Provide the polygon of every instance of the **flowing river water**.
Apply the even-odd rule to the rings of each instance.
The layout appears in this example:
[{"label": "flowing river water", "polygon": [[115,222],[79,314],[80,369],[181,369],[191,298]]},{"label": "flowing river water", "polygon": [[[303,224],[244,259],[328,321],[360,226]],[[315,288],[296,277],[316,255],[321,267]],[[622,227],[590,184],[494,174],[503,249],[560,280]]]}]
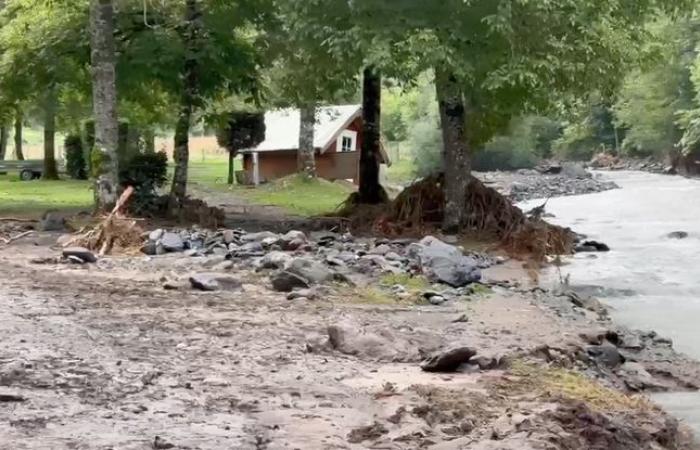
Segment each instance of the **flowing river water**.
[{"label": "flowing river water", "polygon": [[[588,195],[549,199],[546,210],[557,217],[548,220],[561,225],[568,226],[592,239],[604,242],[613,250],[608,253],[598,253],[594,259],[588,254],[578,254],[561,271],[564,276],[569,275],[571,284],[590,292],[610,306],[613,318],[619,323],[642,330],[653,330],[663,336],[672,338],[676,349],[700,360],[700,180],[635,172],[614,172],[601,175],[618,183],[623,189]],[[700,432],[700,393],[685,394],[666,394],[653,397],[657,402]],[[561,275],[554,269],[543,277],[543,282],[556,283]],[[686,239],[671,239],[668,234],[677,231],[688,232]],[[535,200],[520,205],[525,209],[541,204],[542,200]]]}]

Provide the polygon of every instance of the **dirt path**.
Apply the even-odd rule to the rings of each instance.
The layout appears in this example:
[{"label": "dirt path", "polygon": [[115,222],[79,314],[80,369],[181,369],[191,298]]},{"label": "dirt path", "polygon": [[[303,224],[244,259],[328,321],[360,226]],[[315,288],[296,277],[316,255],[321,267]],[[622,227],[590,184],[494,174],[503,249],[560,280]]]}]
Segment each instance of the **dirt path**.
[{"label": "dirt path", "polygon": [[[161,448],[198,449],[502,449],[528,449],[533,438],[526,435],[501,441],[492,439],[495,427],[521,409],[533,412],[533,398],[503,399],[488,392],[488,382],[503,375],[498,371],[436,375],[419,371],[419,350],[462,345],[506,353],[546,344],[554,346],[576,336],[580,330],[558,320],[555,312],[506,293],[455,307],[395,307],[353,304],[343,297],[297,304],[269,290],[256,274],[238,274],[247,282],[242,293],[169,292],[162,289],[161,277],[185,274],[192,269],[178,259],[106,259],[96,266],[32,265],[29,259],[54,253],[47,248],[22,245],[0,251],[0,272],[5,277],[0,289],[0,393],[24,397],[24,402],[0,402],[0,449],[138,449]],[[376,349],[378,358],[357,357],[317,349],[329,326],[342,323],[391,335],[393,344]],[[394,362],[381,355],[404,348]]]}]

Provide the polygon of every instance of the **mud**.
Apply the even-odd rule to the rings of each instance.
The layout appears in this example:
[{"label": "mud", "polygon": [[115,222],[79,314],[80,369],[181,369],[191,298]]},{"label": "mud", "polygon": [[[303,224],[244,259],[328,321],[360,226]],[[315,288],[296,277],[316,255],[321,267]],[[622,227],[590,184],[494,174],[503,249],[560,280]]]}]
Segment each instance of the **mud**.
[{"label": "mud", "polygon": [[[164,279],[184,279],[200,269],[175,256],[104,259],[94,265],[68,265],[51,263],[58,251],[45,245],[52,237],[41,235],[22,239],[0,250],[0,302],[0,398],[20,398],[24,401],[0,402],[0,449],[136,449],[159,448],[194,449],[493,449],[694,448],[680,425],[652,406],[622,403],[619,408],[598,410],[573,394],[509,388],[523,376],[503,367],[485,371],[474,365],[451,374],[422,372],[419,363],[424,354],[464,345],[476,350],[478,357],[506,357],[548,368],[570,368],[615,389],[624,389],[626,375],[576,357],[576,349],[586,349],[591,330],[611,325],[599,313],[573,306],[562,297],[522,288],[493,287],[493,292],[441,306],[405,303],[375,304],[357,294],[332,287],[318,300],[292,300],[268,287],[268,278],[252,272],[234,273],[244,283],[240,292],[167,291],[163,287]],[[371,335],[370,348],[381,352],[339,351],[328,345],[329,327],[349,325],[365,336]],[[700,379],[693,361],[685,361],[678,368],[668,367],[671,375],[693,385]],[[484,275],[507,286],[518,283],[502,283],[507,267]],[[599,439],[587,431],[591,423],[601,430]],[[673,364],[678,361],[674,352],[661,355]],[[349,343],[365,349],[365,339]],[[649,346],[648,359],[653,360],[654,346]]]}]

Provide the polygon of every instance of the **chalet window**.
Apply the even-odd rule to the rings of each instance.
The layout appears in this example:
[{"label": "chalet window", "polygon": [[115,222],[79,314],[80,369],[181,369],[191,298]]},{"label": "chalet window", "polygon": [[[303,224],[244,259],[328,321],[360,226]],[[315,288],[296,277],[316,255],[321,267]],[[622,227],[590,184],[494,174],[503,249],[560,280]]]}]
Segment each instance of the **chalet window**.
[{"label": "chalet window", "polygon": [[342,139],[341,152],[346,152],[353,151],[353,142],[352,138],[343,135]]},{"label": "chalet window", "polygon": [[345,130],[338,139],[338,152],[352,152],[356,151],[357,132],[350,130]]}]

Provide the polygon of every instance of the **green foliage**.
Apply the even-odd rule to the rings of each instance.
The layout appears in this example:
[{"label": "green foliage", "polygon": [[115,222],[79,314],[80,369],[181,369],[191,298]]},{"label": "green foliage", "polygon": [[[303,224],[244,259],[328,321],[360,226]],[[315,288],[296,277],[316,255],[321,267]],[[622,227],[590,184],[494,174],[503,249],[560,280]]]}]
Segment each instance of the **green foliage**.
[{"label": "green foliage", "polygon": [[264,113],[232,112],[224,115],[221,119],[221,123],[216,131],[217,140],[219,145],[234,154],[240,150],[254,147],[264,141],[266,133],[265,120]]},{"label": "green foliage", "polygon": [[122,187],[132,186],[134,189],[134,194],[130,203],[130,208],[134,213],[147,214],[156,211],[159,205],[157,189],[163,186],[167,181],[167,174],[168,164],[167,155],[162,152],[156,152],[147,154],[136,154],[120,169],[119,180]]},{"label": "green foliage", "polygon": [[561,138],[556,141],[554,145],[555,152],[557,157],[568,160],[588,161],[596,153],[602,151],[611,151],[618,152],[626,131],[617,127],[615,123],[612,109],[605,103],[600,101],[593,101],[580,107],[573,115],[572,122],[565,127]]},{"label": "green foliage", "polygon": [[87,172],[86,163],[84,155],[84,151],[81,137],[77,135],[72,134],[67,136],[64,141],[64,145],[66,164],[66,169],[70,177],[77,180],[83,180],[87,179]]}]

